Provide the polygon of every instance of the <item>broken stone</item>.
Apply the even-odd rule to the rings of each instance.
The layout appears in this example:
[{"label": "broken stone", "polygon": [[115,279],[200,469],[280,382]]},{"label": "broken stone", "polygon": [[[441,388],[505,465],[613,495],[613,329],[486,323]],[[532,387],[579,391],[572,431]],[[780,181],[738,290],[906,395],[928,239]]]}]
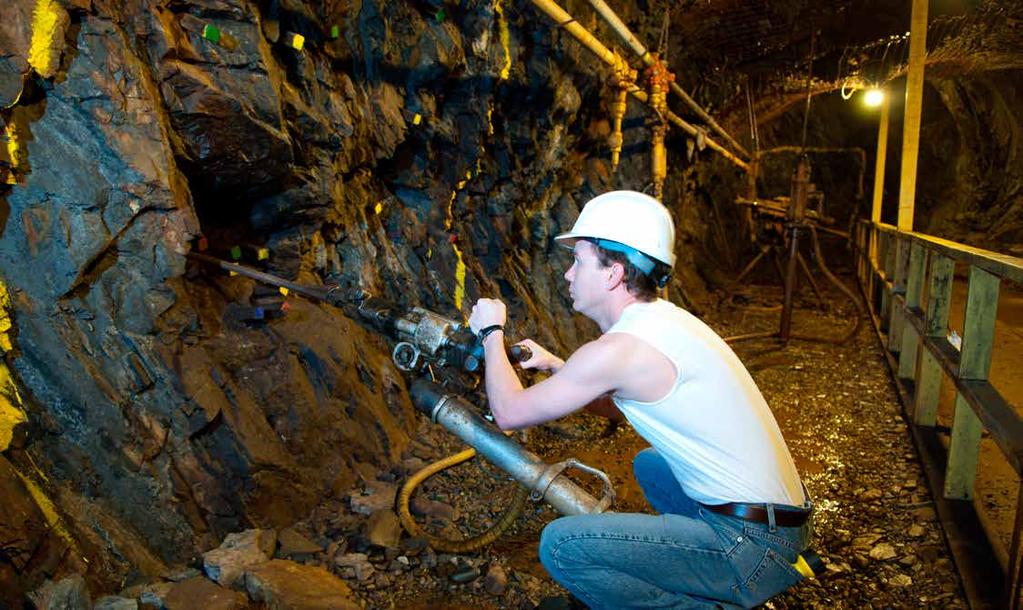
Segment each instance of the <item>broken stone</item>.
[{"label": "broken stone", "polygon": [[484,588],[490,595],[500,596],[505,592],[508,582],[507,576],[503,568],[497,564],[492,564],[487,571],[484,583]]},{"label": "broken stone", "polygon": [[380,510],[372,514],[368,520],[365,528],[366,536],[372,544],[391,549],[398,549],[401,533],[401,526],[398,518],[393,511],[387,509],[385,510]]},{"label": "broken stone", "polygon": [[368,559],[367,555],[363,553],[351,553],[335,557],[334,562],[335,566],[351,571],[353,577],[360,582],[363,582],[373,575],[375,569]]},{"label": "broken stone", "polygon": [[174,583],[166,583],[162,582],[145,585],[142,589],[138,597],[140,603],[144,605],[160,608],[164,608],[164,600]]},{"label": "broken stone", "polygon": [[47,580],[40,588],[32,592],[28,596],[38,610],[90,610],[92,605],[84,579],[81,575],[75,574],[56,582]]},{"label": "broken stone", "polygon": [[348,587],[343,581],[322,568],[313,566],[306,566],[285,560],[273,560],[250,568],[245,574],[245,585],[251,599],[256,602],[264,602],[272,610],[358,610],[360,606]]},{"label": "broken stone", "polygon": [[896,552],[892,545],[885,543],[881,543],[870,550],[869,555],[871,559],[882,561],[891,559],[896,556]]},{"label": "broken stone", "polygon": [[164,609],[169,610],[189,610],[200,608],[207,610],[237,610],[245,607],[248,601],[245,595],[237,591],[233,591],[220,586],[203,576],[197,576],[174,584],[167,593],[164,599]]},{"label": "broken stone", "polygon": [[872,547],[882,536],[881,534],[869,534],[865,535],[859,536],[852,541],[853,547],[860,549],[864,549],[868,547]]},{"label": "broken stone", "polygon": [[413,498],[410,504],[410,509],[412,513],[418,516],[432,517],[442,519],[449,521],[455,521],[459,518],[456,509],[448,504],[442,502],[431,500],[420,494]]},{"label": "broken stone", "polygon": [[218,548],[203,554],[204,570],[210,579],[225,587],[236,588],[243,586],[242,578],[245,569],[249,566],[264,562],[271,558],[276,544],[276,531],[251,529],[240,533],[229,534]]},{"label": "broken stone", "polygon": [[138,604],[137,600],[123,597],[113,596],[104,596],[98,600],[94,605],[92,610],[138,610]]},{"label": "broken stone", "polygon": [[285,528],[279,532],[278,537],[279,548],[278,557],[308,556],[324,550],[319,546],[292,528]]},{"label": "broken stone", "polygon": [[170,581],[177,582],[189,579],[202,574],[198,569],[192,568],[186,568],[178,571],[166,574],[164,578]]},{"label": "broken stone", "polygon": [[859,495],[859,500],[865,502],[877,500],[881,498],[883,494],[882,490],[876,489],[870,489],[865,491]]},{"label": "broken stone", "polygon": [[397,490],[396,485],[374,480],[366,481],[366,486],[361,494],[353,494],[350,498],[351,508],[353,512],[365,515],[370,515],[378,511],[386,509],[393,509]]},{"label": "broken stone", "polygon": [[893,586],[900,587],[907,587],[912,585],[913,581],[911,577],[907,575],[903,574],[897,574],[889,580],[889,584]]},{"label": "broken stone", "polygon": [[480,577],[480,572],[478,568],[470,565],[458,569],[451,574],[450,573],[450,581],[461,584],[471,582]]},{"label": "broken stone", "polygon": [[907,533],[910,537],[914,537],[914,538],[922,536],[925,532],[925,530],[922,526],[918,524],[913,524],[909,529]]}]

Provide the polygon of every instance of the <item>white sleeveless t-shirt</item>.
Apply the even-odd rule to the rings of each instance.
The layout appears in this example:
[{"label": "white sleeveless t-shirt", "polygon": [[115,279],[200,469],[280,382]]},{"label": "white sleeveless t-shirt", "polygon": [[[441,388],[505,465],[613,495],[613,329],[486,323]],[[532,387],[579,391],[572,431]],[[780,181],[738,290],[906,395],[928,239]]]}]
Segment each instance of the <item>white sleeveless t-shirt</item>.
[{"label": "white sleeveless t-shirt", "polygon": [[793,461],[774,416],[749,373],[729,346],[709,327],[688,312],[667,301],[659,300],[649,303],[635,303],[626,307],[620,319],[606,332],[630,334],[662,352],[674,364],[677,373],[676,382],[666,396],[655,402],[630,401],[613,395],[614,402],[637,432],[664,457],[685,493],[696,501],[706,504],[718,504],[726,502],[767,503],[801,506],[804,500],[801,482]]}]

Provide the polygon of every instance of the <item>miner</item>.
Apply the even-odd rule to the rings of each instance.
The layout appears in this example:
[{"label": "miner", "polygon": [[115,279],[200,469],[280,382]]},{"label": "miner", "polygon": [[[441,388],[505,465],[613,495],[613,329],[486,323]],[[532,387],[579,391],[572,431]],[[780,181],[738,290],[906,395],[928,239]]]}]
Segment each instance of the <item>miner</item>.
[{"label": "miner", "polygon": [[595,197],[585,205],[571,231],[555,238],[572,249],[574,261],[565,274],[574,309],[597,323],[602,334],[563,360],[529,339],[523,342],[534,355],[520,366],[553,373],[543,381],[524,388],[508,359],[504,344],[505,306],[500,300],[481,298],[474,306],[468,323],[483,341],[486,358],[485,381],[490,410],[501,429],[520,429],[558,418],[583,408],[613,418],[624,417],[651,446],[636,454],[633,473],[656,514],[608,513],[561,517],[545,527],[540,540],[540,559],[551,576],[584,603],[593,608],[683,608],[752,607],[785,590],[803,577],[793,566],[809,540],[811,505],[776,420],[747,370],[726,343],[705,324],[684,309],[658,297],[674,266],[674,226],[668,210],[655,199],[634,191],[614,191]]}]

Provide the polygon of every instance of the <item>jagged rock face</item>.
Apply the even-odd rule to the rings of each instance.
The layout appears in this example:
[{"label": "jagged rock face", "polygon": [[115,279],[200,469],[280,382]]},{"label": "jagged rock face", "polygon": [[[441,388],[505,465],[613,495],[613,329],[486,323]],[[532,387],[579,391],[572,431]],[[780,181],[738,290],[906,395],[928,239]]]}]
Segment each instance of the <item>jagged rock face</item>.
[{"label": "jagged rock face", "polygon": [[[606,142],[611,91],[596,59],[527,3],[475,0],[458,3],[363,1],[7,0],[0,26],[0,274],[14,326],[0,342],[22,399],[0,408],[0,480],[1,500],[19,511],[1,524],[0,574],[3,603],[20,604],[21,592],[58,572],[85,571],[98,591],[157,574],[214,546],[228,531],[289,525],[327,493],[343,494],[356,479],[393,464],[415,426],[404,379],[390,362],[388,342],[333,309],[289,296],[285,316],[255,324],[249,314],[254,300],[268,297],[248,280],[200,268],[185,257],[205,235],[211,254],[226,256],[230,246],[256,244],[269,248],[267,271],[308,285],[340,280],[396,302],[459,318],[479,295],[499,296],[510,304],[513,331],[563,352],[596,333],[590,322],[572,316],[561,276],[570,259],[551,242],[590,196],[615,188],[644,189],[649,182],[647,111],[629,102],[622,164],[612,172]],[[665,197],[679,227],[678,269],[669,294],[678,303],[699,304],[705,277],[719,275],[724,260],[738,263],[740,252],[728,246],[737,215],[726,205],[745,187],[738,170],[705,151],[686,156],[686,140],[672,133]],[[662,12],[629,5],[622,14],[644,38],[660,30]],[[708,84],[710,107],[743,108],[733,81]],[[975,94],[949,85],[941,88],[950,108]],[[738,109],[721,120],[725,125],[746,125]],[[567,2],[572,14],[592,14],[583,2]],[[605,26],[598,26],[603,41],[614,40]]]},{"label": "jagged rock face", "polygon": [[1023,251],[1023,139],[1020,135],[1023,128],[1018,110],[1023,102],[1023,80],[1019,71],[1004,70],[977,74],[966,78],[936,77],[929,80],[925,106],[926,133],[932,136],[922,142],[920,156],[921,175],[928,178],[918,182],[917,230],[976,246],[1021,256]]},{"label": "jagged rock face", "polygon": [[[65,2],[12,0],[0,39],[0,99],[6,140],[0,166],[10,178],[0,193],[0,275],[11,297],[12,349],[4,356],[18,383],[27,419],[4,449],[2,489],[21,490],[30,482],[51,498],[65,535],[51,540],[28,502],[21,524],[1,524],[25,557],[47,544],[73,547],[63,566],[0,562],[25,588],[56,571],[86,571],[79,558],[88,558],[94,587],[104,589],[165,570],[246,526],[283,526],[303,515],[325,493],[343,493],[359,474],[392,464],[413,430],[413,411],[386,342],[330,308],[290,297],[288,314],[267,324],[246,321],[253,282],[197,268],[184,257],[201,233],[220,256],[233,244],[258,243],[270,248],[268,272],[315,285],[329,275],[405,305],[418,304],[458,318],[478,295],[499,295],[510,303],[517,333],[565,350],[596,330],[570,317],[560,272],[568,261],[549,239],[569,226],[584,199],[615,186],[642,188],[647,181],[646,154],[634,155],[612,176],[605,160],[579,152],[603,141],[606,124],[596,63],[529,8],[471,1],[458,6],[384,2]],[[642,111],[633,107],[625,145],[643,149]],[[673,178],[666,191],[678,198],[682,188]],[[56,66],[45,72],[39,47]]]}]

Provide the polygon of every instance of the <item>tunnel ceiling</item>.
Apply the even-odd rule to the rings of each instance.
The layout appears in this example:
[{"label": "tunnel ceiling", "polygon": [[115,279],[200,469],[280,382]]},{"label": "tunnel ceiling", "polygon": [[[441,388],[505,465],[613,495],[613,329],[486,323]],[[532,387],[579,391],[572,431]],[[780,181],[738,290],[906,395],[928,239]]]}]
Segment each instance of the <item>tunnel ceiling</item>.
[{"label": "tunnel ceiling", "polygon": [[[573,315],[559,276],[567,260],[550,238],[571,225],[583,201],[610,188],[649,189],[650,112],[631,101],[624,119],[622,163],[612,169],[609,149],[611,92],[607,68],[530,3],[501,0],[259,0],[6,0],[0,22],[0,328],[0,386],[0,503],[12,509],[0,518],[0,578],[14,600],[52,574],[83,572],[97,591],[163,573],[239,529],[292,524],[325,496],[347,497],[354,483],[393,463],[416,429],[404,378],[391,362],[388,341],[338,310],[260,286],[186,259],[190,251],[236,260],[299,283],[362,288],[405,307],[417,304],[458,319],[481,294],[508,301],[515,331],[563,352],[594,336],[595,329]],[[679,83],[744,145],[751,148],[747,90],[764,146],[798,145],[809,73],[813,69],[809,144],[874,150],[877,118],[852,112],[836,92],[856,81],[898,83],[905,69],[909,3],[692,0],[617,2],[612,5],[650,49],[663,49]],[[1018,2],[959,2],[933,1],[921,174],[939,177],[920,184],[921,230],[1013,251],[1023,240],[1019,132],[1022,11]],[[674,128],[668,132],[669,168],[663,194],[679,226],[679,265],[668,294],[698,313],[715,282],[732,275],[745,253],[733,199],[747,187],[739,168]],[[864,163],[815,158],[818,178],[842,220],[862,211],[864,196],[853,184]],[[574,0],[564,7],[608,45],[622,48],[586,3]],[[886,189],[896,182],[899,151],[893,146]],[[674,98],[670,106],[687,122],[702,121]]]}]

